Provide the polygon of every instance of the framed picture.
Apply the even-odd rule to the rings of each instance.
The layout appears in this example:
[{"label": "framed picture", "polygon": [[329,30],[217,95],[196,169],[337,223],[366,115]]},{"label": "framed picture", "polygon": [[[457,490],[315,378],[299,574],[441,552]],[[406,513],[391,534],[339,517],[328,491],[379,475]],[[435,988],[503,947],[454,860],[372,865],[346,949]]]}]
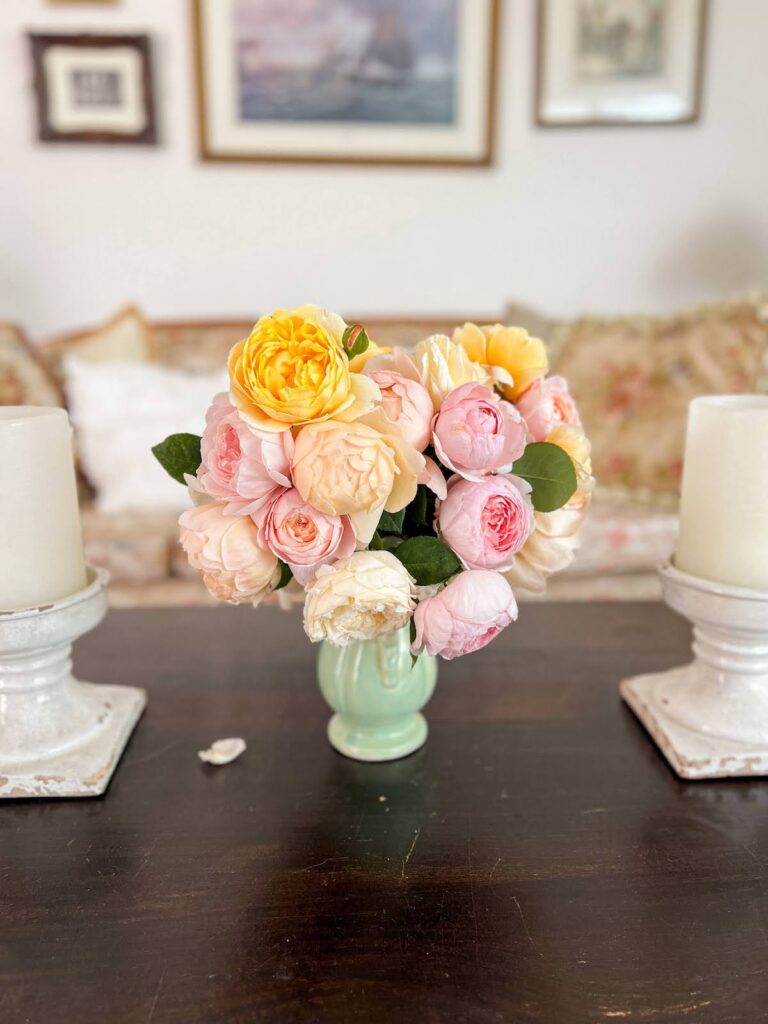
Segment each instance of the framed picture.
[{"label": "framed picture", "polygon": [[707,0],[538,0],[537,76],[534,119],[540,126],[654,125],[692,123],[700,115],[707,7]]},{"label": "framed picture", "polygon": [[94,142],[155,144],[156,130],[149,39],[146,35],[100,35],[30,34],[38,117],[38,138],[44,142]]},{"label": "framed picture", "polygon": [[498,0],[290,0],[194,0],[201,155],[206,160],[318,161],[386,164],[489,164],[491,156]]}]

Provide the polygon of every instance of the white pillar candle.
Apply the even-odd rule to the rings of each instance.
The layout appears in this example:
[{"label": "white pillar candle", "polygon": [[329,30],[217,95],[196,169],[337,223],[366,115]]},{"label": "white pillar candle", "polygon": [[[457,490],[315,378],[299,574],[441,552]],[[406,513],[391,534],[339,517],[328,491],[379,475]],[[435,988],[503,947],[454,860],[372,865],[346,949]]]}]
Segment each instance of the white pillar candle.
[{"label": "white pillar candle", "polygon": [[683,572],[709,580],[768,592],[768,395],[699,397],[690,404],[684,464],[680,514],[680,531],[675,559],[676,566]]},{"label": "white pillar candle", "polygon": [[71,426],[64,409],[36,407],[0,407],[0,611],[10,611],[52,602],[69,596],[86,586],[86,574],[73,459]]}]

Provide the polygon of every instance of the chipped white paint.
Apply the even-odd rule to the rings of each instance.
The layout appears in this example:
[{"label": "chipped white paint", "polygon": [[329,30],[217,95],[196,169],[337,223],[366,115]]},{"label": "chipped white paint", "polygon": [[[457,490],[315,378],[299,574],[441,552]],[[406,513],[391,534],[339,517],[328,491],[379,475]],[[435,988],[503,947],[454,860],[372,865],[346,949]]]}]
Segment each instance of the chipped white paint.
[{"label": "chipped white paint", "polygon": [[198,756],[201,761],[214,765],[225,765],[231,763],[245,751],[246,743],[241,737],[215,740],[207,750],[198,751]]},{"label": "chipped white paint", "polygon": [[16,612],[0,613],[0,798],[33,797],[64,797],[97,795],[105,791],[118,760],[147,700],[144,690],[130,687],[96,685],[77,681],[71,673],[71,643],[99,624],[107,610],[106,584],[109,576],[102,570],[90,568],[86,588],[61,601]]},{"label": "chipped white paint", "polygon": [[666,603],[693,623],[693,662],[669,671],[623,680],[619,690],[681,778],[693,779],[768,775],[768,592],[722,585],[683,573],[672,566],[664,566],[660,572]]}]

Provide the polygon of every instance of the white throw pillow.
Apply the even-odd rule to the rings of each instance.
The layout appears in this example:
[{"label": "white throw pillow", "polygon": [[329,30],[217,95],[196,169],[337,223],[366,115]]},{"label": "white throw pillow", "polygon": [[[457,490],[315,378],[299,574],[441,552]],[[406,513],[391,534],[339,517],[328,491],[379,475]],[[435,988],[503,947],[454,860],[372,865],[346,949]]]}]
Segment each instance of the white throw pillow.
[{"label": "white throw pillow", "polygon": [[84,471],[97,492],[96,506],[100,512],[113,513],[128,511],[179,511],[190,505],[186,489],[169,477],[152,454],[151,448],[172,433],[202,433],[207,409],[216,393],[229,389],[226,369],[214,374],[193,374],[155,364],[90,363],[71,357],[64,361],[65,384],[78,450]]}]

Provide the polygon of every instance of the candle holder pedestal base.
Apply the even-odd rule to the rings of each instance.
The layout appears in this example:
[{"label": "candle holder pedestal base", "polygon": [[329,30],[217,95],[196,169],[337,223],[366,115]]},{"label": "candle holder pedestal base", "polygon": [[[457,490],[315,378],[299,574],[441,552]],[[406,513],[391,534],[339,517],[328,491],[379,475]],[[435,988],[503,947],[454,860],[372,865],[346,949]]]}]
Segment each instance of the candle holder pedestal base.
[{"label": "candle holder pedestal base", "polygon": [[620,686],[621,695],[641,721],[678,775],[686,780],[768,775],[768,593],[723,585],[686,574],[669,565],[660,570],[665,600],[669,606],[693,622],[693,661],[687,666],[624,680]]},{"label": "candle holder pedestal base", "polygon": [[71,673],[71,643],[100,623],[107,610],[106,572],[89,569],[89,583],[83,590],[51,605],[0,614],[0,798],[57,797],[84,797],[103,793],[134,727],[146,704],[146,692],[137,688],[78,682]]}]

